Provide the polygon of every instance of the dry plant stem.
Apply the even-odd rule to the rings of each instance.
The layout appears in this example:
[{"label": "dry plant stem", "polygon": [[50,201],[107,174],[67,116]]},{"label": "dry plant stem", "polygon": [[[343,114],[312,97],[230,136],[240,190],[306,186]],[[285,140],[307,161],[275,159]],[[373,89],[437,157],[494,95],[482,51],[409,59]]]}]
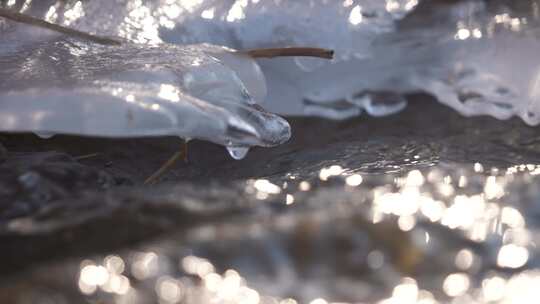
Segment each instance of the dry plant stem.
[{"label": "dry plant stem", "polygon": [[93,153],[89,154],[83,155],[75,157],[73,158],[78,161],[99,156],[102,153]]},{"label": "dry plant stem", "polygon": [[320,48],[302,47],[287,47],[283,48],[267,48],[247,50],[243,52],[254,58],[263,58],[286,57],[292,56],[297,57],[314,57],[326,59],[332,59],[334,54],[334,50]]},{"label": "dry plant stem", "polygon": [[187,144],[185,141],[182,145],[181,150],[173,154],[157,171],[147,178],[144,182],[145,185],[152,184],[167,172],[178,160],[182,159],[187,162]]},{"label": "dry plant stem", "polygon": [[36,18],[32,17],[28,15],[22,14],[5,9],[0,8],[0,17],[1,17],[17,22],[36,26],[49,29],[58,32],[63,33],[75,37],[88,40],[97,43],[107,45],[119,45],[122,43],[117,40],[109,38],[97,36],[52,23]]}]

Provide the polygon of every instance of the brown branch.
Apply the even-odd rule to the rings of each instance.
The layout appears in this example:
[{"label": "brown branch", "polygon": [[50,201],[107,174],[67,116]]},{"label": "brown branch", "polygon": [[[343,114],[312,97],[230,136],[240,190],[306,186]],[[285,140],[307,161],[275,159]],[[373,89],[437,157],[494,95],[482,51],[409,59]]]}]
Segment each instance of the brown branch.
[{"label": "brown branch", "polygon": [[263,58],[286,57],[290,56],[305,57],[314,57],[328,59],[332,59],[334,54],[334,50],[320,48],[302,47],[287,47],[283,48],[268,48],[247,50],[243,52],[254,58]]},{"label": "brown branch", "polygon": [[0,8],[0,16],[13,21],[49,29],[50,30],[87,40],[97,43],[107,45],[119,45],[122,43],[120,41],[113,39],[94,35],[52,23],[27,15]]},{"label": "brown branch", "polygon": [[182,159],[186,162],[187,162],[188,150],[188,146],[186,141],[183,141],[181,148],[181,150],[177,152],[171,157],[154,173],[144,181],[145,186],[146,185],[151,184],[153,183],[166,173],[178,160]]}]

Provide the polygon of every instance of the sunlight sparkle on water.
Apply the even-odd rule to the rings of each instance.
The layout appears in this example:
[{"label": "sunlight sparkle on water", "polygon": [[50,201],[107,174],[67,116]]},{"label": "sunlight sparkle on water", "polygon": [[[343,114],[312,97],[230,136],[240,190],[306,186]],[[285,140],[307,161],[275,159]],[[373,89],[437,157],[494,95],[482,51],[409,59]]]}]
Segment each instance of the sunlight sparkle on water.
[{"label": "sunlight sparkle on water", "polygon": [[489,176],[486,180],[484,191],[485,194],[487,199],[497,199],[503,196],[504,194],[504,189],[502,185],[498,182],[496,177],[494,176]]},{"label": "sunlight sparkle on water", "polygon": [[516,209],[512,207],[507,206],[502,209],[501,216],[501,222],[507,225],[512,228],[521,228],[525,227],[525,220],[522,214]]},{"label": "sunlight sparkle on water", "polygon": [[464,294],[468,291],[470,284],[470,280],[467,274],[461,273],[455,273],[447,276],[443,284],[443,289],[448,296],[452,297],[456,297]]},{"label": "sunlight sparkle on water", "polygon": [[196,8],[198,8],[203,2],[203,0],[178,0],[179,3],[182,8],[191,13],[192,12],[194,12]]},{"label": "sunlight sparkle on water", "polygon": [[303,181],[299,183],[299,187],[298,185],[300,191],[309,191],[311,189],[311,185],[310,183],[306,181]]},{"label": "sunlight sparkle on water", "polygon": [[482,282],[482,288],[483,296],[486,301],[498,301],[503,298],[506,292],[506,288],[507,284],[506,280],[497,276],[492,277],[484,279]]},{"label": "sunlight sparkle on water", "polygon": [[319,177],[322,181],[327,181],[329,178],[333,176],[337,176],[341,175],[344,171],[344,170],[341,166],[337,165],[331,165],[333,166],[323,168],[320,170]]},{"label": "sunlight sparkle on water", "polygon": [[187,256],[182,259],[181,264],[182,268],[188,273],[197,275],[203,277],[215,271],[214,266],[206,259],[194,256]]},{"label": "sunlight sparkle on water", "polygon": [[509,244],[503,246],[499,251],[497,258],[497,264],[502,267],[511,268],[518,268],[526,264],[529,257],[529,253],[527,249],[523,247],[513,244]]},{"label": "sunlight sparkle on water", "polygon": [[142,280],[156,275],[158,271],[158,257],[156,253],[152,252],[146,252],[148,253],[141,252],[143,253],[136,253],[134,256],[133,262],[131,265],[131,272],[136,279]]},{"label": "sunlight sparkle on water", "polygon": [[214,17],[214,13],[215,9],[213,8],[212,8],[204,10],[201,14],[201,17],[205,19],[213,19]]},{"label": "sunlight sparkle on water", "polygon": [[80,280],[87,285],[92,285],[96,286],[105,284],[108,280],[109,274],[106,268],[102,266],[90,265],[82,267],[80,275]]},{"label": "sunlight sparkle on water", "polygon": [[104,265],[107,269],[109,272],[119,274],[123,273],[125,269],[125,264],[123,260],[123,259],[118,256],[114,255],[109,255],[111,256],[107,256],[104,260]]},{"label": "sunlight sparkle on water", "polygon": [[286,204],[289,205],[293,204],[294,202],[294,196],[290,194],[287,194],[286,197]]},{"label": "sunlight sparkle on water", "polygon": [[363,179],[361,175],[355,174],[354,175],[348,176],[345,180],[346,184],[353,187],[358,186],[362,183]]},{"label": "sunlight sparkle on water", "polygon": [[248,1],[246,0],[236,0],[235,2],[229,11],[227,16],[226,19],[228,22],[234,22],[238,20],[244,19],[245,17],[244,8],[248,5]]},{"label": "sunlight sparkle on water", "polygon": [[48,22],[55,23],[58,17],[58,15],[56,11],[56,7],[55,6],[51,6],[47,12],[45,16],[45,20]]},{"label": "sunlight sparkle on water", "polygon": [[416,281],[412,278],[404,277],[398,285],[394,287],[391,297],[385,300],[379,302],[378,304],[396,304],[400,303],[407,304],[412,304],[417,303],[419,294],[419,289]]},{"label": "sunlight sparkle on water", "polygon": [[329,303],[325,300],[321,298],[318,298],[313,300],[309,303],[312,304],[327,304]]},{"label": "sunlight sparkle on water", "polygon": [[175,86],[168,84],[161,84],[160,86],[160,90],[158,94],[158,97],[169,100],[173,102],[179,102],[180,100],[179,91]]},{"label": "sunlight sparkle on water", "polygon": [[351,11],[349,17],[349,22],[353,25],[357,25],[361,23],[363,19],[362,12],[362,8],[360,5],[356,5]]},{"label": "sunlight sparkle on water", "polygon": [[281,188],[278,186],[265,179],[257,179],[253,184],[253,185],[258,191],[270,194],[277,194],[281,193]]},{"label": "sunlight sparkle on water", "polygon": [[473,166],[474,171],[478,173],[480,173],[484,171],[483,165],[479,163],[475,163]]},{"label": "sunlight sparkle on water", "polygon": [[68,26],[72,24],[75,21],[84,16],[84,12],[83,8],[82,3],[81,1],[77,1],[71,8],[65,11],[64,16],[64,25]]},{"label": "sunlight sparkle on water", "polygon": [[461,249],[457,254],[455,258],[455,263],[458,268],[462,270],[466,270],[470,268],[473,264],[474,260],[474,255],[472,251],[468,249]]},{"label": "sunlight sparkle on water", "polygon": [[155,290],[158,295],[160,299],[167,303],[178,303],[181,299],[183,295],[183,288],[181,282],[169,276],[165,276],[158,279],[156,283]]},{"label": "sunlight sparkle on water", "polygon": [[398,220],[398,227],[403,231],[409,231],[413,229],[416,224],[416,221],[415,217],[411,216],[400,216]]}]

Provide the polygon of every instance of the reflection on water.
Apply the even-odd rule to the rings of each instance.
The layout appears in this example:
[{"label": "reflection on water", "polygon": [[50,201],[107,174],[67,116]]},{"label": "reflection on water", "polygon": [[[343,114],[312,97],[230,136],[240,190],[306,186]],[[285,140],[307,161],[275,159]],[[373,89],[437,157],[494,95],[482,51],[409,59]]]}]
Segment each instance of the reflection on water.
[{"label": "reflection on water", "polygon": [[[540,195],[537,175],[540,165],[526,164],[503,168],[493,168],[477,163],[468,165],[442,164],[414,169],[400,173],[379,174],[363,173],[354,168],[336,164],[324,167],[305,180],[293,172],[284,175],[284,179],[272,177],[248,180],[236,188],[249,200],[243,203],[244,213],[210,223],[195,224],[157,240],[103,256],[92,256],[65,262],[61,268],[61,276],[48,283],[52,304],[84,300],[100,303],[262,303],[283,304],[306,303],[314,304],[333,303],[535,303],[540,273],[535,240],[540,236],[537,200]],[[173,202],[179,200],[173,190],[167,197]],[[203,208],[199,203],[187,201],[190,208]],[[149,195],[146,199],[160,201],[164,197]],[[76,286],[76,294],[67,291]]]}]

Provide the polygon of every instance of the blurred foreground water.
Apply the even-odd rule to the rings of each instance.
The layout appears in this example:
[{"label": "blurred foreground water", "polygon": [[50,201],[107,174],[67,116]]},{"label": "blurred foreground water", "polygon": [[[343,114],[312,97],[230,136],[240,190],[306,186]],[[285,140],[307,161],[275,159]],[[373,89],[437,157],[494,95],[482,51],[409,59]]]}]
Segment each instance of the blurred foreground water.
[{"label": "blurred foreground water", "polygon": [[[538,242],[540,230],[540,134],[536,125],[538,86],[536,65],[538,1],[376,1],[312,2],[309,12],[313,19],[291,18],[306,5],[262,1],[150,1],[146,7],[141,1],[63,2],[1,1],[3,7],[11,7],[90,32],[100,29],[103,35],[117,35],[137,43],[187,43],[210,42],[240,49],[288,44],[313,45],[336,48],[339,57],[328,66],[309,60],[259,62],[267,78],[269,98],[262,105],[288,115],[315,115],[346,120],[338,122],[311,117],[288,117],[292,132],[291,141],[275,148],[256,148],[240,161],[231,160],[217,145],[198,141],[189,142],[189,162],[179,164],[156,186],[140,186],[143,180],[181,145],[177,137],[146,139],[102,139],[61,136],[43,139],[31,134],[3,134],[0,138],[0,303],[292,303],[536,303],[540,278]],[[364,110],[374,116],[396,113],[385,117],[357,116]],[[387,42],[399,47],[381,49]],[[309,31],[313,24],[325,29]],[[418,90],[431,94],[406,94]],[[485,114],[495,117],[463,117]],[[379,61],[369,59],[375,53]],[[250,30],[260,23],[260,30]]]},{"label": "blurred foreground water", "polygon": [[[539,132],[517,120],[501,121],[490,118],[465,118],[423,96],[409,96],[410,105],[403,113],[383,118],[365,118],[338,123],[299,118],[290,120],[295,133],[291,142],[273,149],[256,149],[241,161],[230,160],[219,147],[198,141],[190,144],[190,161],[175,168],[160,186],[135,186],[178,146],[179,139],[101,140],[58,136],[47,140],[30,135],[5,135],[2,140],[7,150],[0,175],[2,208],[0,297],[8,303],[290,303],[450,303],[535,303],[540,274],[536,244],[539,234],[540,169]],[[101,154],[90,158],[74,159],[90,150]]]}]

